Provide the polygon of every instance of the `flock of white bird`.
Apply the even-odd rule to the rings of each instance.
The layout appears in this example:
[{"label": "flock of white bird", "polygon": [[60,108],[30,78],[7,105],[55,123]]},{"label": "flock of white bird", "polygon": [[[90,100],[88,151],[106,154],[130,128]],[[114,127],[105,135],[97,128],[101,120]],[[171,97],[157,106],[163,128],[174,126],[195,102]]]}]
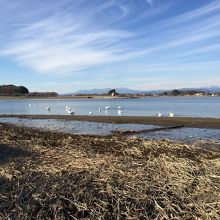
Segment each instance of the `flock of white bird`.
[{"label": "flock of white bird", "polygon": [[[168,116],[170,117],[174,117],[174,113],[170,111]],[[158,117],[163,117],[163,114],[159,112],[157,114]]]},{"label": "flock of white bird", "polygon": [[[74,115],[75,113],[75,108],[71,108],[70,106],[66,105],[65,108],[66,112],[71,115]],[[119,106],[118,105],[117,110],[118,115],[122,115],[122,108],[123,107]],[[111,110],[111,107],[109,106],[108,106],[104,107],[105,114],[106,113],[107,113],[110,108]],[[173,117],[175,116],[173,112],[170,111],[168,115],[169,117]],[[162,113],[158,112],[157,115],[157,117],[163,117],[164,115]],[[46,106],[47,111],[51,111],[52,108],[48,106],[47,108]],[[99,114],[102,110],[102,108],[100,107],[98,108]],[[29,104],[29,107],[35,106],[35,104]],[[93,115],[93,111],[92,113],[90,110],[89,115]]]},{"label": "flock of white bird", "polygon": [[[65,109],[68,114],[74,115],[75,113],[75,108],[71,108],[70,106],[65,106]],[[121,115],[122,113],[122,107],[118,106],[117,108],[118,112],[118,115]],[[107,106],[104,108],[105,112],[106,114],[110,108],[111,110],[111,107],[109,106]],[[45,108],[49,111],[51,111],[51,107],[47,107]],[[102,108],[99,107],[98,110],[100,113],[102,110]],[[89,115],[93,115],[93,111],[92,113],[90,110]],[[33,105],[29,104],[30,107]]]}]

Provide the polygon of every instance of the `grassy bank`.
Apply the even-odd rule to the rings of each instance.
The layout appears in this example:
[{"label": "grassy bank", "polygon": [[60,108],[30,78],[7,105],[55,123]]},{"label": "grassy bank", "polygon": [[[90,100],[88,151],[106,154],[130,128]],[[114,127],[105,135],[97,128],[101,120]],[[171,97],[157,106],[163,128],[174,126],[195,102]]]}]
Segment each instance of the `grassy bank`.
[{"label": "grassy bank", "polygon": [[107,137],[94,137],[67,135],[24,128],[19,128],[2,124],[0,128],[0,185],[0,218],[11,219],[142,219],[219,219],[220,211],[220,153],[199,149],[193,145],[186,145],[168,141],[150,141],[139,139],[127,139],[119,136]]}]

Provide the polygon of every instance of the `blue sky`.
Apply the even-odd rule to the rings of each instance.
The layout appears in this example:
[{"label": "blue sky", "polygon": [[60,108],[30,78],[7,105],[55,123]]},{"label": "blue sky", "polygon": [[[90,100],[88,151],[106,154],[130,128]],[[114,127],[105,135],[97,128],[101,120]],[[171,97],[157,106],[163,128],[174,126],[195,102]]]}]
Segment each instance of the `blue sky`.
[{"label": "blue sky", "polygon": [[133,89],[149,90],[154,89],[169,89],[187,87],[220,86],[220,0],[92,0],[9,0],[0,0],[1,11],[0,16],[0,84],[13,84],[27,86],[30,91],[44,91],[71,92],[81,89],[86,89],[112,87],[125,87]]}]

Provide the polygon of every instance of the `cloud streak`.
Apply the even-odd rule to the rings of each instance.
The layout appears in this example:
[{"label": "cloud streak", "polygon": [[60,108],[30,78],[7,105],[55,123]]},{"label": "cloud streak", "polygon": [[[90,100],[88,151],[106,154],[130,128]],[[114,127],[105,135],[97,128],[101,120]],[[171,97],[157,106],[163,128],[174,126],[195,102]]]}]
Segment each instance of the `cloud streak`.
[{"label": "cloud streak", "polygon": [[18,30],[16,34],[16,38],[11,41],[2,51],[1,55],[10,56],[14,57],[19,62],[34,69],[36,71],[42,74],[46,73],[53,74],[59,74],[65,72],[75,71],[112,61],[117,60],[118,56],[117,53],[121,51],[112,48],[112,45],[123,39],[129,38],[132,35],[126,31],[106,29],[98,29],[91,27],[89,27],[85,20],[80,22],[73,17],[69,18],[65,16],[61,17],[49,18],[36,22]]}]

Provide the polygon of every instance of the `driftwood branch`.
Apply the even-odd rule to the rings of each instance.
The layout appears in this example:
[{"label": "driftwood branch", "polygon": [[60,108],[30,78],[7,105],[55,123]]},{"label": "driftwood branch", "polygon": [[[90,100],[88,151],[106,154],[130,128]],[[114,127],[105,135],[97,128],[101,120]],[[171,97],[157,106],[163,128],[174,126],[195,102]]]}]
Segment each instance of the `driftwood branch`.
[{"label": "driftwood branch", "polygon": [[178,129],[184,127],[184,125],[178,125],[174,126],[162,127],[149,129],[135,130],[121,130],[119,129],[112,132],[115,134],[138,134],[143,133],[154,132],[158,131],[167,130]]}]

